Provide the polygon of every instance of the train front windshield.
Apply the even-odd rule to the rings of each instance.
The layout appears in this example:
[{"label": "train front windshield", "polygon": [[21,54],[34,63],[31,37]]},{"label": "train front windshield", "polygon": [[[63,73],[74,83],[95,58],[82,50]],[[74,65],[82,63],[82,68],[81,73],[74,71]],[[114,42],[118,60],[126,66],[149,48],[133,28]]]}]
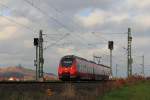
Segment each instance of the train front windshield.
[{"label": "train front windshield", "polygon": [[73,63],[73,58],[63,58],[61,62],[63,68],[64,67],[71,67],[71,66]]}]

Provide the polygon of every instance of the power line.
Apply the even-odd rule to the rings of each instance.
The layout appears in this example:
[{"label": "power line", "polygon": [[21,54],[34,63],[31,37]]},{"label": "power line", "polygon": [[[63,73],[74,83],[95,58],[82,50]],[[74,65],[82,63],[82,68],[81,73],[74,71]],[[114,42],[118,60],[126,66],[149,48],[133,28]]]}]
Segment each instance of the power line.
[{"label": "power line", "polygon": [[[5,16],[2,17],[4,17],[8,20],[14,23],[22,26],[26,28],[31,31],[35,31],[33,29],[28,26],[25,25],[17,22],[16,21],[9,18]],[[0,4],[0,5],[6,8],[11,9],[9,7],[1,3]],[[61,40],[63,40],[61,39],[65,37],[63,37],[58,41],[56,41],[56,43],[54,43],[51,45],[50,46],[54,45],[59,42]],[[48,45],[47,49],[49,47]],[[25,17],[25,16],[24,15],[24,17]],[[45,47],[45,49],[46,49],[46,48]]]},{"label": "power line", "polygon": [[[52,8],[61,15],[63,16],[64,14],[65,16],[64,12],[57,8],[52,5],[50,5],[48,1],[44,1],[46,2],[51,6],[48,6]],[[80,26],[72,20],[69,16],[67,16],[67,20],[69,18],[72,23],[69,23],[74,27],[75,26],[76,28],[77,31],[79,28],[76,27],[76,26]],[[73,24],[77,24],[75,25]],[[82,29],[83,31],[83,28]],[[79,31],[80,31],[81,30],[79,30]]]},{"label": "power line", "polygon": [[[108,41],[108,39],[107,39],[102,36],[100,36],[102,40],[103,38],[104,41]],[[125,47],[120,45],[119,43],[118,42],[114,43],[119,45],[124,49],[125,49]],[[92,32],[93,35],[96,35],[96,32]],[[109,33],[109,36],[111,34],[116,34],[114,33]],[[108,33],[105,33],[105,35],[108,34]],[[118,34],[122,34],[120,33],[115,33]],[[104,34],[104,33],[103,32],[103,34]],[[125,33],[124,32],[124,34],[125,34]],[[98,36],[98,35],[97,34],[97,36]]]},{"label": "power line", "polygon": [[[105,37],[101,36],[101,39],[105,40],[103,41],[108,41]],[[92,32],[93,35],[96,35],[95,32]],[[126,48],[124,46],[120,46],[124,49]],[[120,34],[121,33],[117,33],[115,34]],[[114,43],[119,44],[117,42]],[[112,33],[114,34],[116,33]],[[109,34],[110,34],[110,33],[109,32]],[[124,34],[125,34],[125,33],[124,32]]]},{"label": "power line", "polygon": [[35,30],[34,30],[30,27],[24,24],[22,24],[8,17],[1,15],[0,16],[3,17],[9,21],[21,26],[29,30],[30,30],[30,31],[35,33],[37,31]]},{"label": "power line", "polygon": [[[0,2],[0,5],[10,10],[11,12],[18,13],[18,11],[14,9],[13,10],[8,6],[7,5]],[[28,19],[28,17],[24,15],[26,14],[24,13],[19,12],[19,14],[23,17]],[[38,25],[39,28],[39,24],[40,26],[41,24],[42,23],[38,24],[34,21],[30,20],[31,21],[33,21],[31,22],[37,25]],[[46,26],[42,26],[45,28],[46,28]],[[41,29],[41,28],[40,27],[40,29]]]},{"label": "power line", "polygon": [[[10,18],[3,15],[0,15],[1,16],[3,17],[9,21],[16,24],[21,26],[31,31],[31,32],[35,32],[37,31],[28,26],[24,24],[22,24]],[[0,4],[0,5],[6,8],[11,9],[9,7],[1,3]]]},{"label": "power line", "polygon": [[[60,14],[63,14],[63,12],[59,9],[56,8],[52,5],[48,6],[50,7]],[[48,3],[48,4],[50,3],[46,1],[48,0],[45,0],[46,4]]]},{"label": "power line", "polygon": [[[25,2],[29,4],[40,12],[46,16],[47,16],[61,26],[71,32],[74,32],[71,30],[66,26],[60,22],[55,18],[51,16],[42,10],[40,8],[36,6],[31,2],[27,0],[24,0]],[[59,42],[60,41],[55,41],[57,42],[53,44],[55,44]],[[47,49],[49,47],[48,45]],[[81,38],[79,35],[78,36]],[[64,38],[63,36],[62,38]],[[76,35],[77,35],[77,34],[76,33]]]},{"label": "power line", "polygon": [[[71,32],[73,32],[73,30],[70,30],[67,26],[63,24],[55,18],[52,16],[51,16],[42,10],[38,7],[34,5],[31,1],[26,0],[22,0],[29,4],[40,12],[44,15],[47,16],[54,21],[59,25]],[[80,37],[81,38],[80,34],[79,36],[77,33],[76,36],[77,34],[79,38]],[[62,36],[62,38],[63,38],[63,37]],[[83,38],[82,39],[83,41]],[[57,42],[58,44],[58,41]]]},{"label": "power line", "polygon": [[[69,29],[66,25],[62,23],[57,19],[55,17],[51,16],[44,11],[40,8],[34,5],[31,1],[27,0],[22,0],[29,4],[40,12],[44,15],[47,16],[54,21],[59,25],[71,32],[75,32],[74,31]],[[55,9],[57,8],[53,8],[57,11],[59,11]],[[73,24],[72,23],[72,25],[73,25]],[[78,36],[79,36],[79,35],[78,34]]]},{"label": "power line", "polygon": [[[71,32],[75,32],[72,30],[71,30],[65,25],[52,16],[51,16],[42,10],[38,7],[34,5],[31,1],[27,0],[22,0],[29,4],[40,12],[46,16],[47,16],[54,21],[59,25]],[[76,36],[77,34],[79,38],[80,37],[81,38],[80,34],[79,36],[77,33]],[[82,39],[83,41],[83,38]]]},{"label": "power line", "polygon": [[24,1],[30,5],[34,8],[36,9],[44,15],[48,17],[50,17],[48,18],[56,22],[57,24],[71,32],[74,32],[71,30],[65,25],[52,16],[51,16],[44,11],[40,8],[34,5],[31,1],[27,0],[22,0]]},{"label": "power line", "polygon": [[71,34],[69,33],[66,34],[54,43],[51,44],[45,48],[43,49],[45,50],[55,45],[59,42]]},{"label": "power line", "polygon": [[[43,14],[51,18],[60,25],[66,29],[70,31],[71,30],[67,28],[69,27],[67,27],[63,24],[60,22],[55,18],[51,16],[42,10],[38,7],[36,6],[31,2],[27,0],[23,0],[35,8]],[[81,36],[79,35],[77,36],[80,37],[81,40]],[[58,43],[58,42],[59,41],[55,42]],[[71,31],[72,33],[72,30]],[[62,38],[63,38],[63,37],[62,36]],[[82,39],[83,41],[83,38]],[[88,44],[88,46],[89,46],[89,45]]]},{"label": "power line", "polygon": [[[58,42],[59,44],[59,42],[67,37],[73,35],[69,33],[68,33],[66,34],[59,39],[60,40],[55,41],[55,43],[53,43],[45,48],[45,49],[49,49],[47,48],[57,45]],[[80,37],[80,39],[82,38],[78,35],[79,38],[75,37],[76,38],[79,40]],[[82,40],[84,40],[83,37]],[[89,46],[88,43],[87,45]],[[73,38],[74,38],[74,37],[73,36]]]},{"label": "power line", "polygon": [[[102,39],[107,41],[107,39],[103,37]],[[119,45],[124,49],[125,49],[125,46],[123,46]],[[94,33],[96,32],[92,32],[94,34],[92,35],[96,35]],[[119,44],[117,41],[116,44]],[[101,31],[101,33],[102,33],[102,32]],[[114,33],[113,32],[113,34],[114,34]],[[118,34],[118,33],[117,32],[117,34]],[[110,34],[109,33],[109,35],[110,35]],[[111,35],[112,35],[112,34],[111,33]],[[102,37],[102,36],[101,35],[101,37]]]},{"label": "power line", "polygon": [[111,35],[109,34],[114,35],[118,34],[116,35],[123,35],[128,33],[116,32],[104,32],[96,31],[98,32],[95,31],[91,33],[99,33],[107,35]]}]

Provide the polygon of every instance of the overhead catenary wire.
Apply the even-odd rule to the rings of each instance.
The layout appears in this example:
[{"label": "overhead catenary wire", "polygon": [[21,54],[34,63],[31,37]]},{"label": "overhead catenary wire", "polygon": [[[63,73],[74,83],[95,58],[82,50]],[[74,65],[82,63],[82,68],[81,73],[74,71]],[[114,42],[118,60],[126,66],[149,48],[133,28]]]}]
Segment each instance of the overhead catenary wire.
[{"label": "overhead catenary wire", "polygon": [[0,16],[1,16],[11,22],[21,26],[25,28],[34,33],[37,31],[28,26],[20,23],[8,17],[1,15]]},{"label": "overhead catenary wire", "polygon": [[[30,5],[34,8],[36,9],[44,15],[48,17],[49,17],[50,20],[52,20],[62,27],[66,29],[70,32],[73,32],[73,30],[69,29],[69,27],[62,23],[56,18],[52,16],[51,16],[44,11],[39,7],[34,5],[33,1],[26,0],[22,0],[24,1]],[[61,14],[62,16],[63,13],[54,7],[53,6],[49,6],[52,8],[57,12]],[[45,2],[47,2],[46,0]],[[76,24],[76,23],[75,22],[75,24]],[[73,24],[72,23],[72,25],[73,25]],[[77,26],[78,26],[78,25],[77,24]]]},{"label": "overhead catenary wire", "polygon": [[[103,40],[108,42],[109,40],[102,36],[101,37],[100,35],[101,39],[103,39]],[[94,33],[96,32],[92,32],[92,34],[96,36],[98,39],[99,36]],[[126,47],[122,46],[123,49],[126,49],[124,48]],[[114,33],[113,32],[113,34],[114,34]],[[118,43],[117,42],[117,44],[118,44]]]},{"label": "overhead catenary wire", "polygon": [[[18,10],[12,9],[10,8],[12,7],[7,6],[9,5],[4,4],[1,2],[0,1],[0,6],[4,7],[4,8],[8,9],[13,13],[18,13]],[[33,24],[34,22],[34,26],[35,24],[38,28],[38,30],[42,28],[40,27],[41,23],[39,25],[39,21],[38,24],[36,20],[36,22],[31,20],[30,20]],[[19,13],[21,16],[22,17],[29,19],[28,18],[25,14],[26,13],[20,12]],[[46,28],[46,26],[41,26],[44,28]],[[44,25],[45,25],[45,24],[44,23]],[[56,29],[56,31],[57,31],[57,30]]]},{"label": "overhead catenary wire", "polygon": [[[125,46],[122,46],[122,48],[127,50]],[[110,35],[114,35],[115,34],[113,33]],[[116,34],[121,34],[119,33],[115,33]],[[126,33],[125,32],[125,34],[126,34]],[[117,42],[116,41],[116,43],[117,43]]]},{"label": "overhead catenary wire", "polygon": [[[70,34],[67,34],[58,39],[55,43],[53,43],[51,45],[48,46],[51,47],[55,45],[64,39],[63,39],[67,37],[67,35],[70,36]],[[23,25],[21,25],[22,24],[16,21],[16,22],[13,22],[12,20],[11,22],[15,23],[16,24],[20,25],[25,28],[31,31],[33,31],[33,29],[32,28],[26,25],[24,26],[24,24]],[[79,38],[77,38],[79,40],[80,39],[82,41],[81,38],[84,40],[87,40],[82,37],[81,37],[81,35],[77,35]],[[66,28],[64,27],[66,29],[68,30],[68,27]],[[64,24],[60,22],[61,24]],[[32,3],[32,5],[34,4]],[[89,45],[88,43],[87,45]],[[29,0],[26,0],[29,1]],[[71,30],[69,29],[69,30]],[[42,10],[43,11],[43,10]],[[6,17],[6,16],[5,17]],[[9,18],[9,17],[8,17]],[[13,20],[13,19],[12,19]],[[56,19],[57,20],[57,19]],[[17,22],[17,23],[16,23]],[[58,24],[59,24],[59,23]],[[66,25],[65,26],[66,26]],[[72,31],[73,32],[73,31]],[[104,51],[105,51],[105,50]]]},{"label": "overhead catenary wire", "polygon": [[[101,36],[101,40],[102,38],[103,40],[108,41],[105,37]],[[122,49],[123,47],[123,50],[126,49],[125,46],[121,46]],[[114,57],[117,59],[122,62],[122,60],[118,59],[120,58]],[[93,35],[96,35],[95,32],[92,32]],[[115,43],[120,45],[119,46],[121,45],[118,43],[117,42]],[[118,33],[116,34],[121,34],[122,33]],[[115,34],[116,33],[113,33],[111,34]],[[124,32],[123,34],[125,34]],[[110,35],[110,34],[109,33],[109,35]]]},{"label": "overhead catenary wire", "polygon": [[[46,0],[45,2],[51,6],[48,6],[53,9],[58,13],[60,14],[58,15],[64,16],[65,14],[63,11],[55,7],[51,4],[49,4],[50,3]],[[67,15],[67,19],[71,19],[68,21],[72,22],[68,24],[71,24],[74,28],[75,26],[76,31],[78,30],[79,32],[82,31],[77,29],[82,29],[82,30],[84,29],[76,26],[80,26],[75,22],[68,16]],[[76,24],[77,25],[75,25],[75,24]]]},{"label": "overhead catenary wire", "polygon": [[[115,32],[117,33],[109,33],[109,35],[112,34],[110,35],[115,34],[122,34],[120,35],[125,34],[125,33],[123,33],[119,32],[121,33]],[[107,41],[109,40],[104,37],[105,36],[100,36],[101,38],[102,39],[106,41]],[[98,36],[99,38],[99,36],[95,34],[98,32],[92,32],[92,34]],[[126,47],[121,45],[121,46],[124,50]],[[108,34],[106,31],[105,35]],[[116,44],[119,44],[120,46],[120,44],[116,42]],[[105,33],[103,32],[102,32],[103,34]],[[100,33],[101,33],[101,32],[100,31]],[[126,34],[127,34],[128,33],[126,33]]]},{"label": "overhead catenary wire", "polygon": [[74,32],[67,27],[67,26],[62,23],[57,19],[55,17],[51,16],[44,11],[39,7],[34,5],[31,1],[27,0],[22,0],[24,1],[30,5],[34,8],[38,10],[39,12],[48,17],[49,17],[50,20],[52,20],[62,27],[66,29],[70,32]]},{"label": "overhead catenary wire", "polygon": [[49,4],[50,6],[49,7],[53,9],[60,14],[63,14],[63,12],[52,5],[50,5],[48,1],[46,0],[45,0],[46,4]]},{"label": "overhead catenary wire", "polygon": [[62,40],[68,36],[70,36],[70,33],[68,33],[66,34],[58,40],[55,42],[51,44],[45,48],[44,49],[45,51],[48,47],[49,48],[55,45]]},{"label": "overhead catenary wire", "polygon": [[[34,5],[31,1],[27,0],[22,0],[29,4],[40,12],[46,16],[47,16],[61,26],[71,32],[75,32],[74,31],[69,29],[66,25],[62,23],[57,19],[55,17],[51,16],[44,11],[40,8]],[[81,35],[75,34],[76,35],[79,37],[80,37],[81,41],[82,40],[86,40],[80,36]],[[82,38],[83,39],[81,39],[81,38]]]},{"label": "overhead catenary wire", "polygon": [[[25,28],[26,29],[34,33],[38,30],[35,30],[29,26],[24,24],[20,23],[17,21],[13,19],[8,16],[4,16],[2,12],[2,14],[0,16],[8,20],[9,22],[14,23]],[[0,2],[0,5],[8,9],[11,9],[9,7]]]},{"label": "overhead catenary wire", "polygon": [[[9,21],[23,27],[29,30],[34,33],[36,33],[36,30],[34,30],[29,26],[22,24],[6,16],[0,15]],[[1,3],[0,4],[0,5],[8,9],[10,9],[8,6]],[[56,41],[56,43],[54,43],[51,45],[49,47],[57,43],[64,38],[63,36],[59,41]],[[25,17],[24,15],[23,17]],[[15,12],[16,12],[16,11],[15,10]],[[69,35],[68,34],[68,36],[69,36]]]},{"label": "overhead catenary wire", "polygon": [[[43,14],[47,16],[58,24],[62,26],[64,28],[70,31],[71,32],[73,32],[73,30],[70,30],[67,26],[63,24],[55,18],[56,17],[51,16],[42,10],[40,10],[42,9],[38,7],[33,4],[34,3],[28,0],[23,0],[35,8]],[[76,34],[79,38],[76,39],[80,39],[86,41],[85,40],[85,39],[80,36],[81,35]],[[89,46],[88,43],[87,45]],[[81,38],[82,38],[83,39],[81,39]]]},{"label": "overhead catenary wire", "polygon": [[[54,17],[52,16],[51,16],[44,11],[40,8],[34,5],[31,1],[27,0],[22,0],[24,1],[36,9],[41,13],[46,16],[50,18],[48,19],[55,21],[56,23],[70,32],[74,32],[74,31],[69,29],[66,25],[62,23]],[[77,34],[74,35],[77,35],[79,38],[77,38],[78,40],[80,37],[81,41],[82,40],[86,40],[83,38],[81,40],[81,38],[81,36]],[[57,43],[58,43],[58,42],[57,41]]]},{"label": "overhead catenary wire", "polygon": [[[29,3],[33,6],[34,5],[33,2],[30,2],[27,0],[24,0],[29,2],[27,3]],[[78,35],[80,38],[81,40],[81,36]],[[118,33],[116,34],[121,34],[119,33]],[[41,11],[40,8],[39,10]]]}]

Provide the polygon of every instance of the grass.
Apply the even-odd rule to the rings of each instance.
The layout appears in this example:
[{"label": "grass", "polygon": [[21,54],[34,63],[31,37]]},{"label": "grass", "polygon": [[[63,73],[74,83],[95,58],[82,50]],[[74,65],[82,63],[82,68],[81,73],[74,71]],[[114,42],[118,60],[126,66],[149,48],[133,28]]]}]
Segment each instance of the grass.
[{"label": "grass", "polygon": [[150,81],[146,82],[141,82],[134,85],[128,86],[126,84],[126,86],[116,90],[114,90],[106,94],[102,97],[104,99],[100,99],[100,98],[97,100],[150,100]]}]

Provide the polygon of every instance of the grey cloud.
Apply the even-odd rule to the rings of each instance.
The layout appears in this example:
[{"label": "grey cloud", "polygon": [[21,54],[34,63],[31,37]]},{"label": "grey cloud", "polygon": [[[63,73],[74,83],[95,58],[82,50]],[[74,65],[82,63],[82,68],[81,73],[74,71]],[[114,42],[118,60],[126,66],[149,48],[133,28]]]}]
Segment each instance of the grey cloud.
[{"label": "grey cloud", "polygon": [[[118,0],[120,1],[112,0],[66,0],[45,0],[47,1],[39,0],[31,0],[36,6],[38,5],[42,11],[46,12],[50,16],[55,18],[65,26],[65,28],[60,25],[56,22],[50,18],[46,16],[41,13],[36,9],[22,0],[6,0],[9,1],[5,4],[11,8],[11,14],[10,12],[11,17],[17,18],[22,17],[28,20],[30,22],[26,25],[34,29],[38,34],[39,29],[43,29],[45,33],[49,36],[44,38],[49,41],[48,45],[52,43],[59,40],[65,33],[69,33],[72,35],[67,37],[63,40],[59,42],[55,47],[49,48],[44,52],[45,62],[45,71],[57,73],[57,68],[60,58],[66,54],[59,52],[59,48],[64,49],[68,49],[66,48],[72,47],[71,53],[90,59],[92,59],[92,53],[92,49],[94,53],[95,52],[100,51],[107,46],[107,41],[103,40],[102,37],[98,36],[91,35],[90,33],[94,31],[97,32],[106,32],[110,33],[119,32],[127,32],[127,29],[129,26],[133,28],[134,36],[142,36],[143,34],[149,37],[149,28],[145,28],[143,31],[143,25],[137,25],[140,23],[135,22],[135,16],[139,16],[142,11],[139,12],[138,10],[128,6],[127,5],[126,1]],[[19,37],[6,40],[0,40],[0,53],[1,57],[0,61],[4,64],[16,64],[21,63],[34,69],[33,62],[35,56],[35,52],[34,47],[28,48],[25,46],[24,41],[28,41],[32,42],[34,37],[38,35],[33,32],[15,24],[11,24],[11,26],[15,26],[19,29],[16,31],[22,35]],[[76,15],[80,15],[80,12],[87,8],[91,8],[93,10],[97,9],[101,10],[105,12],[110,12],[113,14],[105,19],[105,23],[88,28],[83,26],[81,22],[77,21]],[[117,59],[113,62],[117,63],[120,55],[124,56],[125,51],[117,44],[118,49],[114,50],[114,55]],[[126,40],[118,40],[110,34],[105,36],[107,40],[113,40],[117,42],[119,41],[122,45],[126,47]],[[128,16],[128,18],[123,19],[118,22],[118,21],[113,20],[112,16],[119,16],[121,15],[124,14]],[[145,47],[138,46],[137,48],[133,47],[134,50],[143,52],[148,53],[149,48]],[[103,60],[106,64],[109,64],[108,57],[104,57]],[[120,65],[124,68],[126,62],[124,58]],[[5,27],[7,27],[11,22],[6,25],[0,25],[4,27],[0,29],[0,31]],[[143,9],[144,13],[148,13],[149,12]],[[99,55],[104,55],[100,52],[98,52]],[[86,56],[86,53],[90,53],[90,55]],[[49,34],[55,34],[54,37]],[[89,45],[93,43],[95,45]],[[122,74],[124,70],[122,70],[121,73]],[[14,20],[17,21],[17,19]],[[126,38],[126,36],[123,37]],[[105,44],[100,44],[103,43]]]}]

